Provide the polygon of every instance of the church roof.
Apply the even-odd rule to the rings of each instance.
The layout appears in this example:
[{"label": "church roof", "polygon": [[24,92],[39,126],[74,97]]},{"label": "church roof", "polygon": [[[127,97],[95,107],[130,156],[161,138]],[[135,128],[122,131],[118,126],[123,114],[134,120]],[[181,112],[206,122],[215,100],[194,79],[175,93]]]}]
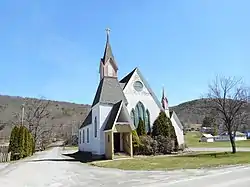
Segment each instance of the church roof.
[{"label": "church roof", "polygon": [[92,124],[92,109],[88,114],[84,121],[80,127],[80,129],[90,124]]},{"label": "church roof", "polygon": [[173,118],[181,130],[182,129],[184,128],[178,117],[176,113],[172,110],[171,112],[170,110],[170,118]]},{"label": "church roof", "polygon": [[173,114],[173,111],[171,111],[169,112],[170,116],[171,118]]},{"label": "church roof", "polygon": [[120,101],[115,104],[114,104],[112,108],[109,116],[105,127],[104,130],[108,130],[112,129],[117,115],[119,111],[120,107],[122,103],[122,100]]},{"label": "church roof", "polygon": [[122,100],[114,104],[110,112],[106,123],[104,129],[104,131],[110,130],[112,129],[114,125],[118,124],[129,125],[132,130],[136,129],[135,128],[131,120],[131,118],[123,101]]},{"label": "church roof", "polygon": [[138,68],[136,68],[134,69],[122,79],[119,81],[121,85],[122,83],[124,87],[124,89],[126,85],[129,81],[133,74],[136,70]]},{"label": "church roof", "polygon": [[138,67],[137,67],[134,69],[122,79],[119,81],[120,85],[122,88],[124,90],[127,84],[135,72],[136,70],[138,74],[142,81],[145,85],[151,95],[158,106],[162,111],[163,109],[163,108],[160,101],[158,99],[151,88],[146,80],[141,73]]},{"label": "church roof", "polygon": [[95,96],[94,100],[92,104],[92,107],[98,103],[107,104],[114,104],[121,100],[127,103],[127,100],[119,83],[116,77],[104,77],[100,82]]}]

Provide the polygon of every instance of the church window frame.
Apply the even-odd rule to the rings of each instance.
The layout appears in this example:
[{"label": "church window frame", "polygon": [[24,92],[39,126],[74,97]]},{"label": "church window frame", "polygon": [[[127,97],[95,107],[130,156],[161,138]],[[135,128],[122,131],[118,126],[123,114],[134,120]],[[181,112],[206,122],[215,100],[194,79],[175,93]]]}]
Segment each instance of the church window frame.
[{"label": "church window frame", "polygon": [[137,128],[139,123],[139,119],[141,118],[142,119],[144,123],[145,129],[147,133],[151,132],[150,114],[149,110],[145,108],[145,105],[140,101],[136,104],[135,108],[132,109],[130,113],[130,116],[132,120],[133,118],[133,122],[136,129]]},{"label": "church window frame", "polygon": [[135,126],[135,110],[133,108],[130,113],[131,120],[134,126]]},{"label": "church window frame", "polygon": [[83,128],[82,135],[82,143],[85,143],[85,130]]},{"label": "church window frame", "polygon": [[145,128],[147,132],[151,132],[150,118],[150,113],[148,109],[147,109],[145,113],[145,119],[144,124],[145,122]]},{"label": "church window frame", "polygon": [[107,65],[107,73],[109,77],[112,77],[114,74],[113,69],[114,71],[114,69],[111,63],[111,59],[110,59],[108,64]]},{"label": "church window frame", "polygon": [[79,144],[81,144],[81,129],[79,132]]},{"label": "church window frame", "polygon": [[95,117],[94,122],[94,137],[97,138],[98,131],[97,126],[97,117]]},{"label": "church window frame", "polygon": [[135,109],[135,126],[137,129],[139,121],[140,117],[145,123],[145,107],[141,101],[140,101],[136,104]]},{"label": "church window frame", "polygon": [[87,128],[87,143],[89,143],[89,128]]},{"label": "church window frame", "polygon": [[134,89],[138,92],[141,92],[142,91],[144,86],[142,82],[138,80],[134,82],[133,85]]}]

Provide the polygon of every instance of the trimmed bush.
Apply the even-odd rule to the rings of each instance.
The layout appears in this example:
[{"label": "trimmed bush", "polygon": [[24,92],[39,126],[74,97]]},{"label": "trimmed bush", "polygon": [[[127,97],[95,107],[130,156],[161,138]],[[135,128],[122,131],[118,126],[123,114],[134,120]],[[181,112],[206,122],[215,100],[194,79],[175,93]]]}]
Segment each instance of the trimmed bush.
[{"label": "trimmed bush", "polygon": [[139,150],[141,143],[138,135],[136,130],[133,130],[132,133],[132,138],[133,150],[133,154],[139,154]]},{"label": "trimmed bush", "polygon": [[163,135],[159,135],[159,136],[154,137],[158,144],[158,152],[162,154],[172,154],[170,153],[174,150],[173,141],[170,139],[172,138],[161,136]]},{"label": "trimmed bush", "polygon": [[168,137],[168,138],[173,145],[173,151],[178,151],[178,147],[179,149],[177,138],[174,127],[172,124],[171,119],[166,116],[165,112],[161,111],[159,115],[155,121],[153,125],[153,129],[152,134],[153,137],[159,136]]},{"label": "trimmed bush", "polygon": [[34,153],[32,151],[33,143],[31,132],[30,134],[27,128],[24,128],[25,141],[24,144],[25,153],[25,157],[30,156]]},{"label": "trimmed bush", "polygon": [[138,136],[141,136],[146,135],[146,132],[144,123],[142,119],[140,118],[139,117],[139,121],[137,129],[136,129]]},{"label": "trimmed bush", "polygon": [[154,155],[158,153],[158,142],[151,137],[149,136],[140,136],[141,145],[140,146],[140,154],[145,155]]},{"label": "trimmed bush", "polygon": [[169,137],[171,136],[171,132],[172,124],[170,119],[166,116],[165,112],[161,111],[159,114],[159,115],[156,119],[153,124],[152,132],[152,136],[157,136],[161,135],[164,136]]},{"label": "trimmed bush", "polygon": [[11,134],[9,146],[9,148],[8,152],[11,152],[11,160],[16,160],[18,159],[18,155],[17,155],[19,152],[19,128],[16,126],[12,129]]},{"label": "trimmed bush", "polygon": [[11,160],[16,160],[32,155],[34,152],[34,139],[32,135],[28,130],[26,127],[22,126],[18,127],[16,126],[12,129],[9,147],[9,150],[7,151],[11,152]]},{"label": "trimmed bush", "polygon": [[25,128],[24,126],[20,126],[19,129],[18,139],[19,143],[19,158],[24,158],[25,156],[26,151],[25,150]]}]

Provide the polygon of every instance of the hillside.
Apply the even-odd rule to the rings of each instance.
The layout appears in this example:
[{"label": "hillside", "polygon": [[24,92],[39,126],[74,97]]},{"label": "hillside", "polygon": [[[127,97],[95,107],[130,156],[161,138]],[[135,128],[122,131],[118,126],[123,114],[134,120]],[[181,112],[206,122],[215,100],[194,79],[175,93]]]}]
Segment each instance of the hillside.
[{"label": "hillside", "polygon": [[[86,117],[90,109],[90,105],[86,104],[77,104],[66,102],[55,101],[51,101],[49,106],[49,110],[51,114],[47,121],[46,125],[50,126],[55,125],[59,126],[62,125],[64,133],[70,133],[68,134],[76,133],[79,126],[83,121]],[[13,118],[13,113],[21,113],[21,106],[25,101],[26,98],[0,95],[0,139],[7,138],[9,137],[12,126],[10,122]],[[175,111],[179,117],[181,121],[185,124],[200,124],[205,116],[205,115],[209,114],[210,110],[205,106],[205,102],[201,99],[196,99],[198,100],[189,101],[170,108],[170,109]],[[250,116],[250,103],[246,109]],[[1,113],[1,106],[7,107]],[[4,124],[4,128],[1,130],[1,124]],[[30,99],[28,102],[32,101]],[[62,131],[62,129],[59,130]]]},{"label": "hillside", "polygon": [[[81,104],[77,104],[65,102],[55,101],[50,101],[50,105],[49,105],[48,109],[50,112],[50,116],[46,121],[46,125],[50,126],[54,125],[57,126],[62,125],[64,130],[68,132],[69,133],[73,132],[77,132],[77,130],[82,121],[85,119],[90,109],[90,105]],[[12,128],[12,124],[9,122],[14,119],[13,114],[16,113],[20,113],[21,115],[21,106],[25,101],[26,98],[0,95],[0,107],[5,107],[5,108],[1,113],[1,108],[0,111],[0,124],[4,124],[4,129],[0,130],[0,138],[2,139],[8,137],[10,134],[10,129]],[[28,103],[32,102],[32,99],[28,99]]]},{"label": "hillside", "polygon": [[[196,99],[198,100],[194,100],[183,103],[173,107],[171,107],[171,110],[174,110],[177,114],[180,120],[185,124],[201,124],[205,116],[210,114],[210,110],[211,111],[206,105],[209,104],[207,100],[201,99]],[[250,102],[246,107],[245,109],[246,111],[249,115],[250,117]],[[249,124],[250,126],[250,123],[248,123]],[[211,105],[211,102],[210,103]]]}]

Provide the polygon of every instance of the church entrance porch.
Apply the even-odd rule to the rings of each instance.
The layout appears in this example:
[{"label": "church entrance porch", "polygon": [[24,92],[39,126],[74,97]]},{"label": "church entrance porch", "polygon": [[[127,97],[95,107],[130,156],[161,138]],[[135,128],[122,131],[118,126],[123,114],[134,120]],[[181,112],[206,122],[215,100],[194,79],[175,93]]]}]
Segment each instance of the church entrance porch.
[{"label": "church entrance porch", "polygon": [[121,137],[122,137],[122,133],[114,133],[114,142],[113,140],[114,146],[114,153],[120,152],[123,151],[121,143],[122,144],[123,143]]},{"label": "church entrance porch", "polygon": [[107,159],[114,159],[115,155],[123,156],[128,156],[132,157],[133,156],[132,137],[132,131],[129,125],[127,124],[116,124],[112,130],[108,131],[105,132],[105,155]]}]

